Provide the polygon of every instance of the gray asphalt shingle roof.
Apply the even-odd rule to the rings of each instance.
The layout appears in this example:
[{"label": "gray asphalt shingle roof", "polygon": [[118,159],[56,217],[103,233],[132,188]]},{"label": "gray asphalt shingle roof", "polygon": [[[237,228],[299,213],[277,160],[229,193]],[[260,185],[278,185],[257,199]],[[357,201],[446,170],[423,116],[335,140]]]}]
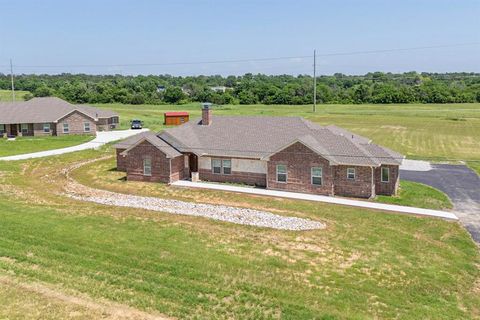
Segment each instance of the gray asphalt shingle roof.
[{"label": "gray asphalt shingle roof", "polygon": [[106,118],[118,116],[115,112],[96,108],[84,105],[76,106],[56,97],[45,97],[43,98],[34,98],[28,101],[10,102],[4,102],[0,103],[0,124],[36,123],[55,122],[58,120],[76,110],[84,114],[93,119],[102,118]]},{"label": "gray asphalt shingle roof", "polygon": [[149,142],[158,149],[167,155],[168,158],[173,158],[183,155],[175,149],[164,141],[158,138],[156,134],[150,131],[146,131],[135,135],[128,138],[114,145],[114,148],[119,149],[128,149],[134,146],[144,140]]},{"label": "gray asphalt shingle roof", "polygon": [[300,141],[335,164],[351,164],[371,166],[377,166],[381,164],[400,164],[404,156],[385,148],[374,144],[368,139],[335,126],[324,127],[311,122],[300,117],[272,117],[250,116],[213,116],[211,125],[203,126],[199,124],[200,120],[195,120],[174,128],[168,129],[157,135],[162,139],[181,152],[192,152],[198,155],[221,156],[232,156],[252,158],[265,158],[296,141]]},{"label": "gray asphalt shingle roof", "polygon": [[156,139],[164,141],[180,152],[191,152],[201,156],[226,156],[262,159],[266,159],[271,155],[298,141],[324,157],[333,164],[376,166],[383,164],[401,164],[403,156],[386,148],[374,144],[368,139],[335,126],[321,126],[299,117],[272,117],[250,116],[213,116],[211,124],[207,126],[200,125],[200,118],[177,127],[168,129],[158,134]]}]

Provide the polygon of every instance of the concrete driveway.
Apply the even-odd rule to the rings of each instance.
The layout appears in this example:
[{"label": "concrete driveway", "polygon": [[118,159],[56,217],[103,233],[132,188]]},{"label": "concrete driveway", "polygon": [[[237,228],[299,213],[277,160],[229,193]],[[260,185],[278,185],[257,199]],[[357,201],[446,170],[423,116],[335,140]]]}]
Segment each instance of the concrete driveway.
[{"label": "concrete driveway", "polygon": [[97,132],[96,137],[92,140],[88,142],[75,146],[32,153],[10,156],[4,157],[0,157],[0,160],[8,161],[21,160],[51,156],[74,152],[83,150],[99,148],[107,143],[119,140],[121,140],[139,133],[150,130],[148,129],[143,129],[139,130],[121,130],[101,132]]},{"label": "concrete driveway", "polygon": [[425,171],[400,170],[400,179],[418,182],[431,186],[444,192],[449,196],[454,206],[455,213],[471,234],[474,240],[480,244],[480,177],[472,170],[466,166],[462,165],[432,164],[431,170]]}]

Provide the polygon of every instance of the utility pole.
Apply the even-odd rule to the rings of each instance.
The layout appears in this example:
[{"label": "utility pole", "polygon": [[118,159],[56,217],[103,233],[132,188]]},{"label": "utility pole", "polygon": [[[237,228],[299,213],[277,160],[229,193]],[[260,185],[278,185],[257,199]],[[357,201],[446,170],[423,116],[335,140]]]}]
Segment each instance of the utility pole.
[{"label": "utility pole", "polygon": [[10,64],[11,78],[11,82],[12,98],[12,102],[16,101],[15,100],[14,82],[13,69],[12,58],[11,60],[10,58]]},{"label": "utility pole", "polygon": [[313,112],[316,112],[316,51],[314,48],[313,63]]}]

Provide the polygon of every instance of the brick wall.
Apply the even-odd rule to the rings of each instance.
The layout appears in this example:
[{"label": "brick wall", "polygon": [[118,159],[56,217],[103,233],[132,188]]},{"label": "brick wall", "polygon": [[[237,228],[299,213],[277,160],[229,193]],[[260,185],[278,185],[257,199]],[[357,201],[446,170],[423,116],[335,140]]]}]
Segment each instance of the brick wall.
[{"label": "brick wall", "polygon": [[[170,159],[167,158],[165,154],[152,145],[148,141],[144,141],[137,146],[130,150],[126,158],[126,164],[127,180],[138,181],[148,181],[170,183]],[[145,176],[143,170],[143,161],[146,157],[150,157],[152,165],[152,172],[151,176]]]},{"label": "brick wall", "polygon": [[[334,180],[335,181],[334,188],[335,195],[356,197],[369,198],[375,195],[374,184],[372,184],[372,167],[354,166],[346,166],[342,165],[340,166],[333,166]],[[347,179],[347,168],[355,168],[355,179],[353,180]]]},{"label": "brick wall", "polygon": [[[166,155],[147,141],[145,141],[128,151],[128,155],[124,158],[119,154],[121,149],[117,149],[117,165],[117,169],[122,171],[123,167],[127,174],[127,180],[136,181],[142,181],[157,182],[170,183],[184,178],[184,156],[182,155],[172,159],[167,158]],[[150,176],[145,176],[144,173],[143,160],[149,156],[151,160],[152,171]],[[119,164],[121,169],[118,169]]]},{"label": "brick wall", "polygon": [[[296,143],[270,157],[268,164],[268,175],[267,188],[271,189],[327,195],[332,195],[332,190],[333,178],[331,168],[328,161],[314,152],[304,145],[300,143]],[[322,167],[322,185],[313,185],[311,182],[311,167]],[[276,165],[286,165],[287,169],[287,183],[277,182],[276,169]]]},{"label": "brick wall", "polygon": [[119,154],[126,150],[127,149],[116,149],[116,155],[117,171],[121,171],[126,172],[127,168],[127,157],[125,157]]},{"label": "brick wall", "polygon": [[[78,112],[74,112],[59,120],[56,125],[56,129],[57,135],[64,135],[63,126],[64,122],[69,124],[69,134],[92,134],[92,135],[96,134],[96,124],[94,120]],[[84,123],[87,122],[90,124],[90,132],[84,132]]]},{"label": "brick wall", "polygon": [[118,123],[119,119],[118,117],[112,117],[108,118],[102,118],[98,119],[96,126],[97,131],[110,131],[116,128]]},{"label": "brick wall", "polygon": [[212,113],[211,109],[207,108],[203,108],[202,111],[202,125],[210,125],[211,123]]},{"label": "brick wall", "polygon": [[234,171],[230,174],[215,174],[210,170],[199,168],[199,176],[200,180],[216,182],[241,183],[251,185],[255,185],[265,187],[266,185],[266,174],[246,172],[242,172]]},{"label": "brick wall", "polygon": [[56,135],[57,129],[56,131],[56,127],[54,123],[50,123],[50,132],[46,133],[44,132],[43,127],[43,123],[35,123],[34,125],[33,123],[33,128],[34,136],[35,136]]},{"label": "brick wall", "polygon": [[[398,192],[399,178],[399,165],[383,165],[380,167],[375,169],[375,186],[376,194],[385,195],[394,195]],[[381,167],[385,167],[389,168],[390,172],[389,182],[381,182]]]},{"label": "brick wall", "polygon": [[171,167],[170,178],[170,182],[174,182],[180,180],[185,179],[186,175],[185,168],[185,163],[184,156],[182,155],[175,158],[171,159]]}]

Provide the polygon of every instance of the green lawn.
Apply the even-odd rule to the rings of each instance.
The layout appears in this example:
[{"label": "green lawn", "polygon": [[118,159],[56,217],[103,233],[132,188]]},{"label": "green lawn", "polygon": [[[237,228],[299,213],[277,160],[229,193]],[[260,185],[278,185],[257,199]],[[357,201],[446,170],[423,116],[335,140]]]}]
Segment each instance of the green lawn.
[{"label": "green lawn", "polygon": [[28,137],[18,137],[14,140],[10,141],[4,138],[0,138],[0,157],[7,156],[29,153],[73,146],[87,142],[93,139],[95,136],[83,135],[65,135],[63,136]]},{"label": "green lawn", "polygon": [[[446,104],[368,105],[318,105],[316,114],[311,111],[312,106],[262,105],[229,105],[214,109],[214,114],[223,115],[259,115],[282,116],[301,116],[323,125],[334,124],[370,138],[377,143],[391,148],[405,155],[409,158],[440,159],[480,160],[480,104]],[[200,104],[172,105],[141,105],[137,106],[116,104],[98,105],[104,108],[109,108],[119,112],[121,120],[121,127],[127,128],[130,120],[134,118],[143,119],[145,126],[155,130],[163,130],[163,112],[168,111],[189,111],[192,118],[200,116]]]},{"label": "green lawn", "polygon": [[[241,226],[202,218],[158,213],[144,210],[105,206],[72,200],[62,194],[63,176],[60,170],[71,162],[114,154],[106,148],[23,162],[0,162],[0,273],[23,283],[40,282],[62,292],[84,294],[96,299],[103,298],[150,312],[154,311],[179,318],[208,318],[359,319],[384,318],[418,319],[466,319],[480,316],[478,291],[480,255],[469,235],[458,223],[430,218],[422,218],[326,204],[203,190],[190,190],[149,183],[120,182],[123,172],[110,171],[109,181],[102,181],[103,172],[112,169],[112,159],[74,171],[73,178],[120,191],[155,194],[184,200],[226,204],[270,210],[280,214],[310,218],[326,223],[327,229],[304,232],[292,232]],[[10,298],[2,309],[23,310],[30,301]],[[65,308],[48,299],[39,308],[49,303],[58,308],[60,316]],[[14,287],[12,295],[21,294]]]},{"label": "green lawn", "polygon": [[388,203],[392,204],[432,209],[451,209],[453,206],[449,198],[442,192],[429,186],[419,183],[401,180],[400,184],[398,196],[377,196],[375,199],[376,202]]},{"label": "green lawn", "polygon": [[[11,90],[0,90],[0,102],[11,102],[12,100],[12,94]],[[24,95],[28,93],[28,91],[15,90],[15,101],[23,101],[24,99]]]},{"label": "green lawn", "polygon": [[473,170],[477,172],[478,175],[480,175],[480,161],[474,161],[476,162],[471,161],[469,162],[468,163],[469,167],[473,169]]},{"label": "green lawn", "polygon": [[[213,191],[176,188],[161,184],[124,181],[124,173],[115,171],[114,152],[109,146],[98,151],[90,150],[53,157],[17,162],[0,162],[0,318],[98,318],[109,314],[87,304],[79,306],[63,296],[85,296],[94,301],[107,300],[144,311],[182,318],[318,319],[474,319],[480,317],[480,253],[468,233],[459,223],[327,204]],[[334,123],[371,138],[411,157],[446,157],[472,160],[480,157],[480,104],[459,105],[349,106],[334,105],[320,106],[317,114],[310,113],[308,106],[227,106],[213,111],[219,114],[296,115],[324,124]],[[106,206],[72,200],[64,194],[62,169],[75,162],[94,158],[111,154],[110,159],[97,162],[74,171],[72,177],[84,184],[112,191],[207,203],[246,207],[317,220],[326,223],[327,229],[304,232],[281,231],[236,225],[202,218],[158,213],[145,210]],[[193,117],[201,115],[198,103],[181,106],[131,106],[112,104],[102,106],[120,112],[122,128],[127,128],[129,119],[140,118],[153,130],[163,129],[163,111],[189,110]],[[399,204],[446,209],[452,205],[443,194],[426,186],[402,181],[400,196],[381,200]],[[26,141],[25,153],[43,144],[52,149],[52,141]],[[31,289],[31,282],[54,289],[56,293],[48,295]],[[9,142],[0,139],[0,154],[11,150]]]}]

